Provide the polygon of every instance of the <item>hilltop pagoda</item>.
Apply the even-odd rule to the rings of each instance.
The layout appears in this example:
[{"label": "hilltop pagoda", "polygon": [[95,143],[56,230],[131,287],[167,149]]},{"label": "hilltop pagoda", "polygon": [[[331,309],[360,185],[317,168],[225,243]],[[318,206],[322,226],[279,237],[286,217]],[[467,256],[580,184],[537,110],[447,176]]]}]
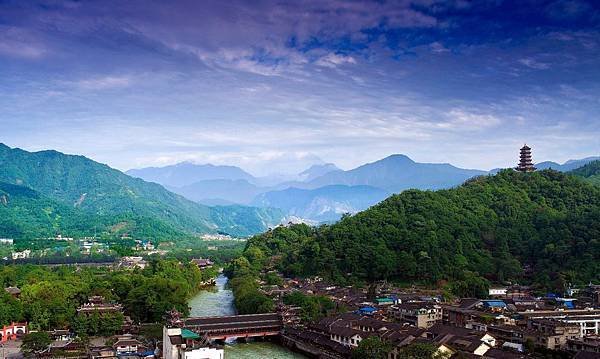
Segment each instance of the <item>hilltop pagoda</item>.
[{"label": "hilltop pagoda", "polygon": [[531,154],[531,148],[529,147],[525,144],[520,150],[520,161],[516,169],[517,171],[524,172],[532,172],[536,170],[536,169],[533,164]]}]

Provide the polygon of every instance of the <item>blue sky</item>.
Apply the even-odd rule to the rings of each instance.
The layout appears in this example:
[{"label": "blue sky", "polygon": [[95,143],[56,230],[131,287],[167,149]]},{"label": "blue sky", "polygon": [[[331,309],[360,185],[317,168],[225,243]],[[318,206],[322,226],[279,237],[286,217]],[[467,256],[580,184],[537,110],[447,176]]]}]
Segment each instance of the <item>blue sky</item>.
[{"label": "blue sky", "polygon": [[464,167],[488,169],[515,165],[518,149],[525,141],[534,148],[534,160],[564,160],[600,154],[600,6],[593,0],[519,1],[320,1],[287,2],[277,1],[6,1],[0,0],[0,142],[30,150],[51,149],[85,155],[120,169],[189,161],[239,165],[256,174],[299,171],[313,162],[326,161],[347,169],[398,152],[422,162],[448,162]]}]

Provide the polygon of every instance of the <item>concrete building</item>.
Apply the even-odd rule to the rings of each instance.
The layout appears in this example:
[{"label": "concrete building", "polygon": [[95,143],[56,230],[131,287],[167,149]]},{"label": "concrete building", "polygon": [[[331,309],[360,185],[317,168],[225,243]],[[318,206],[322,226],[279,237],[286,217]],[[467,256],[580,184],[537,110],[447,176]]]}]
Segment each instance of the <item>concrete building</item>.
[{"label": "concrete building", "polygon": [[404,303],[396,305],[390,307],[389,312],[396,319],[410,324],[419,328],[428,328],[442,321],[443,317],[443,311],[442,307],[436,304],[426,303]]},{"label": "concrete building", "polygon": [[224,349],[214,348],[201,344],[200,336],[197,334],[186,329],[178,328],[171,328],[163,327],[163,350],[162,355],[163,359],[224,359]]}]

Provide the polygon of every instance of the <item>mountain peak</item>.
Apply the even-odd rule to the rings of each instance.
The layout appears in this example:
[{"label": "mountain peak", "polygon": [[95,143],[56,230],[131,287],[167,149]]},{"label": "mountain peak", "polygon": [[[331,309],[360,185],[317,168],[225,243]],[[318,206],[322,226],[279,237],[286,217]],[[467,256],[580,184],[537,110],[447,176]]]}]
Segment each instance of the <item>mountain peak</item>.
[{"label": "mountain peak", "polygon": [[325,163],[323,164],[314,164],[307,169],[302,172],[298,174],[298,178],[302,181],[309,181],[316,178],[331,172],[340,170],[335,164],[331,163]]},{"label": "mountain peak", "polygon": [[417,163],[414,161],[406,155],[402,154],[393,154],[374,162],[373,164],[392,164],[397,165],[408,164],[412,164]]}]

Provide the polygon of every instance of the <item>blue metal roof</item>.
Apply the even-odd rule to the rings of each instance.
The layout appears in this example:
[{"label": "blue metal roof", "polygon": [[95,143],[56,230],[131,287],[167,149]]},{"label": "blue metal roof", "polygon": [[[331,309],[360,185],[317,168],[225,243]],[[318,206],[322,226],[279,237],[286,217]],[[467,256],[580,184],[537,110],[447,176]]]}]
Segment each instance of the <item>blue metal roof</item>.
[{"label": "blue metal roof", "polygon": [[483,302],[484,306],[491,307],[506,307],[506,303],[500,300],[485,300],[481,302]]}]

